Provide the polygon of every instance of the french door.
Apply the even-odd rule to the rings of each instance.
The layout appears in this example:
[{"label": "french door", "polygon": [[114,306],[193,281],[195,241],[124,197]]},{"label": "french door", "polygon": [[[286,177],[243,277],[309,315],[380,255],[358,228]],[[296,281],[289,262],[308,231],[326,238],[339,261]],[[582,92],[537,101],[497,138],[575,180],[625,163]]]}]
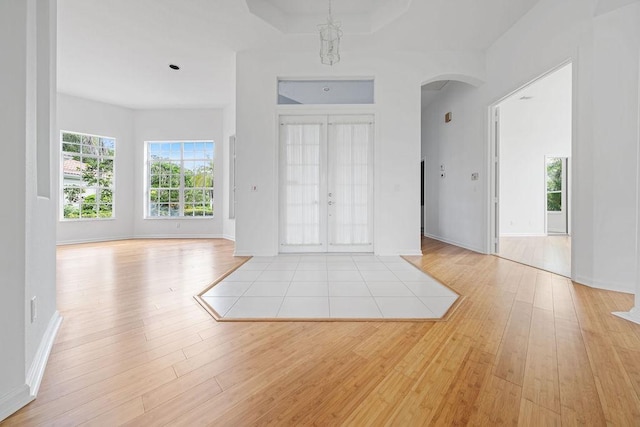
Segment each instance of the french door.
[{"label": "french door", "polygon": [[280,173],[279,198],[280,252],[373,252],[373,117],[369,115],[323,115],[319,116],[281,116],[279,130],[280,150],[279,165]]}]

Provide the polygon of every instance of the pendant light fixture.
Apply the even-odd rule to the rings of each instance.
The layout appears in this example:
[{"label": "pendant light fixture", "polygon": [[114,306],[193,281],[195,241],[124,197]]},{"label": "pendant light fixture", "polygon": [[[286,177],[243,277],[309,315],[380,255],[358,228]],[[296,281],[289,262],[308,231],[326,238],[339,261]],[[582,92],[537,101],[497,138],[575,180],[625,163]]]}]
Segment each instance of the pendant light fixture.
[{"label": "pendant light fixture", "polygon": [[332,15],[331,0],[328,0],[329,6],[327,20],[325,24],[319,24],[318,26],[321,44],[320,47],[320,56],[322,64],[332,65],[340,61],[340,54],[339,50],[342,33],[340,22],[334,22]]}]

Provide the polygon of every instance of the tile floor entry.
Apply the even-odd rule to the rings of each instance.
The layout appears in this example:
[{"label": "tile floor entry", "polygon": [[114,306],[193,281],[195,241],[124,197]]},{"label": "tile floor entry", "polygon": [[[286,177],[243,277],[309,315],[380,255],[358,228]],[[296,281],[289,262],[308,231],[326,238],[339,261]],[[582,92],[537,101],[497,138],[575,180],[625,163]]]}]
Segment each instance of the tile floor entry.
[{"label": "tile floor entry", "polygon": [[460,296],[399,256],[309,254],[299,255],[286,254],[272,257],[254,257],[201,295],[202,300],[214,310],[219,320],[290,319],[312,320],[335,319],[441,319]]}]

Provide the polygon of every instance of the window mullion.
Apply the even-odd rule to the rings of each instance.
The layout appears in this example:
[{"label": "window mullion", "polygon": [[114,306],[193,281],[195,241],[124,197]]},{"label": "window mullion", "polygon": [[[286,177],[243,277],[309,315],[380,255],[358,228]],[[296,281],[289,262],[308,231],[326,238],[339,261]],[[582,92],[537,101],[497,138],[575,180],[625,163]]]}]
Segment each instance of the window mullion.
[{"label": "window mullion", "polygon": [[184,159],[184,142],[179,146],[181,147],[180,172],[181,176],[180,177],[179,202],[179,209],[180,217],[184,217],[184,202],[185,182]]}]

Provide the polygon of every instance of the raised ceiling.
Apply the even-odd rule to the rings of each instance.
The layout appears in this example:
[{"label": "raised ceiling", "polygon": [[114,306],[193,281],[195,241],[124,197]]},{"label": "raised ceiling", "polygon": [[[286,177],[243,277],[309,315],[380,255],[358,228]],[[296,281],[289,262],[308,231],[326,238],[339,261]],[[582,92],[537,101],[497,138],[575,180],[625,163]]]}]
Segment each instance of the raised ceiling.
[{"label": "raised ceiling", "polygon": [[[322,0],[58,0],[58,87],[60,92],[131,108],[220,107],[233,103],[235,88],[235,53],[246,49],[308,51],[317,49],[316,25],[324,19],[327,3]],[[351,20],[367,23],[369,30],[352,27],[354,34],[346,27],[344,50],[396,50],[422,52],[450,50],[459,51],[481,51],[487,48],[539,0],[333,0],[334,16],[347,26]],[[277,25],[256,15],[255,9],[260,7],[278,11],[285,24]],[[181,65],[181,71],[169,70],[169,63]],[[298,34],[290,34],[297,27]]]},{"label": "raised ceiling", "polygon": [[[307,34],[316,32],[317,24],[324,22],[328,14],[329,4],[328,0],[246,0],[249,11],[285,33],[298,33]],[[346,34],[365,33],[371,33],[394,20],[407,11],[411,0],[358,0],[342,1],[338,0],[331,3],[333,17],[342,24],[342,29]]]}]

